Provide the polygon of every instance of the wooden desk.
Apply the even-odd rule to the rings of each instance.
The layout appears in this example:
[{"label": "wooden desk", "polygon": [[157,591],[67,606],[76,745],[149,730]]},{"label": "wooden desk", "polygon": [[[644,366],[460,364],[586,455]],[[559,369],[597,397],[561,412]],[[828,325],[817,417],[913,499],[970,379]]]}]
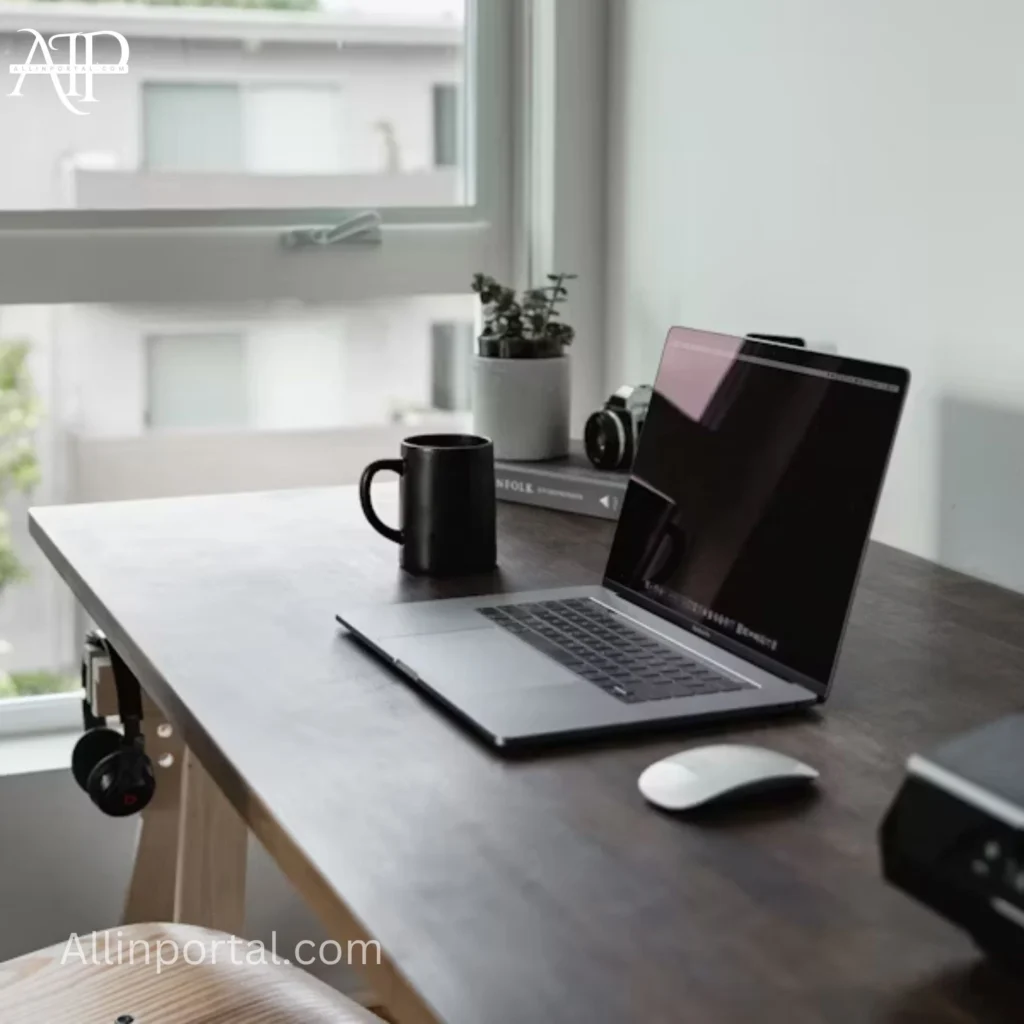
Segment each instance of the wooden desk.
[{"label": "wooden desk", "polygon": [[[368,978],[401,1024],[442,1021],[448,1024],[805,1024],[1019,1022],[1024,1016],[1024,992],[982,966],[968,940],[880,881],[875,832],[910,753],[1019,707],[1024,699],[1024,599],[881,546],[870,551],[833,698],[822,715],[581,747],[513,761],[501,760],[335,630],[333,611],[351,600],[390,601],[592,582],[600,577],[609,524],[505,505],[500,509],[501,573],[443,584],[400,575],[394,549],[364,524],[352,489],[41,509],[32,513],[32,533],[87,610],[111,638],[202,766],[337,938],[374,937],[386,956]],[[725,737],[769,745],[809,761],[823,772],[820,797],[742,806],[689,822],[651,811],[635,789],[643,766],[685,744]]]}]

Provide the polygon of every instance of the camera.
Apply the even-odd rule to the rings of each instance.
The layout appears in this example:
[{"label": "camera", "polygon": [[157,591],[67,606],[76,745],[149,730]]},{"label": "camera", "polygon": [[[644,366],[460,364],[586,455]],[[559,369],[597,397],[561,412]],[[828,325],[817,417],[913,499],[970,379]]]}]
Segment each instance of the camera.
[{"label": "camera", "polygon": [[587,456],[595,467],[604,470],[627,470],[632,466],[639,437],[646,419],[654,388],[648,385],[621,387],[609,398],[602,409],[592,414],[586,422],[584,433],[584,445]]}]

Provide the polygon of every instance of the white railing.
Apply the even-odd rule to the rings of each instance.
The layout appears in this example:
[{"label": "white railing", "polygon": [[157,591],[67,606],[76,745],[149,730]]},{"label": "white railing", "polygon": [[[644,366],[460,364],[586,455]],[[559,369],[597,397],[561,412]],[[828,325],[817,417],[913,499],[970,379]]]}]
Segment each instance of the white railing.
[{"label": "white railing", "polygon": [[409,423],[312,431],[265,431],[210,433],[157,433],[131,437],[92,437],[73,434],[69,439],[70,489],[67,502],[91,502],[356,484],[364,467],[374,459],[398,456],[401,440],[411,434],[461,430],[467,426],[465,414],[426,414],[413,425]]}]

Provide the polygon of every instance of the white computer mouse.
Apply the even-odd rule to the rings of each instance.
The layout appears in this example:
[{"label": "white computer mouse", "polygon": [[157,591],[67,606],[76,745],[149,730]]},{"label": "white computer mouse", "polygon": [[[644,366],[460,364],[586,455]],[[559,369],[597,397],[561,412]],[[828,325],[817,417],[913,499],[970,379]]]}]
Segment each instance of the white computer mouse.
[{"label": "white computer mouse", "polygon": [[639,777],[638,785],[643,796],[653,804],[666,810],[681,811],[701,806],[723,798],[750,794],[768,789],[810,784],[820,775],[814,768],[786,755],[758,747],[738,745],[712,745],[693,748],[671,755],[648,766]]}]

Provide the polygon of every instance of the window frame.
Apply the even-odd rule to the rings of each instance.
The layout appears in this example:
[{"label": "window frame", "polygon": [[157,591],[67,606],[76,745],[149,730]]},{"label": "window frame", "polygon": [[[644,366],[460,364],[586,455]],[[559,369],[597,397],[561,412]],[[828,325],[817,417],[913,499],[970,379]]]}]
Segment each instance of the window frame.
[{"label": "window frame", "polygon": [[[463,111],[467,165],[464,170],[467,204],[447,207],[380,207],[381,243],[354,243],[290,251],[280,243],[284,229],[338,225],[363,209],[62,210],[0,211],[0,304],[20,304],[246,301],[259,298],[323,302],[422,294],[451,294],[466,291],[473,273],[483,267],[500,276],[511,272],[514,153],[514,27],[520,0],[467,0],[466,37],[467,43]],[[223,273],[225,267],[237,267],[238,273]],[[202,75],[212,82],[220,76]]]},{"label": "window frame", "polygon": [[82,695],[80,691],[22,697],[0,698],[0,742],[6,737],[30,734],[64,732],[83,727]]},{"label": "window frame", "polygon": [[[100,211],[78,210],[0,211],[0,305],[60,305],[80,303],[193,306],[275,300],[329,303],[465,293],[474,272],[481,269],[511,278],[513,240],[515,92],[517,53],[515,25],[524,0],[467,0],[467,57],[462,95],[463,145],[472,156],[465,169],[468,205],[430,208],[381,207],[381,244],[355,244],[288,250],[280,243],[283,230],[343,223],[355,211],[347,209],[264,209]],[[82,727],[80,693],[0,699],[0,736],[63,731]]]},{"label": "window frame", "polygon": [[[573,424],[576,429],[608,393],[605,326],[605,277],[611,266],[604,248],[608,223],[606,184],[616,165],[608,134],[608,60],[616,23],[612,0],[471,0],[468,23],[477,29],[461,95],[467,130],[463,145],[478,157],[469,170],[472,206],[432,208],[382,208],[382,245],[359,244],[287,251],[280,243],[282,229],[338,223],[349,215],[349,210],[205,211],[200,223],[189,223],[179,211],[65,211],[0,213],[0,305],[94,303],[191,305],[297,300],[323,304],[464,293],[473,272],[483,269],[522,288],[552,268],[581,271],[566,311],[580,334],[573,352]],[[81,727],[80,692],[0,700],[0,735],[67,730]]]}]

